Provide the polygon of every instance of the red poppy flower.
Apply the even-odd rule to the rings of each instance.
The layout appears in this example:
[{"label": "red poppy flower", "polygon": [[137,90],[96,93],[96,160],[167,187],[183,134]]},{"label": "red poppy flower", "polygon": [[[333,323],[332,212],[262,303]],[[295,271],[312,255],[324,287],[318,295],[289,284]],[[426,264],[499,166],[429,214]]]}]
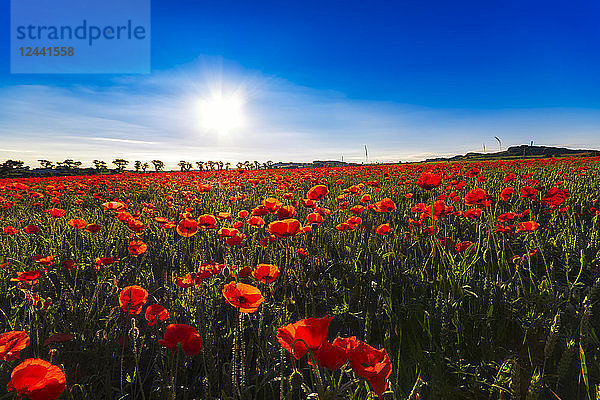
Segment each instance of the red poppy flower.
[{"label": "red poppy flower", "polygon": [[160,339],[158,343],[172,351],[175,351],[180,343],[186,355],[198,355],[201,349],[201,337],[194,327],[184,324],[169,324],[165,330],[164,339]]},{"label": "red poppy flower", "polygon": [[119,304],[124,312],[129,314],[134,315],[140,314],[143,306],[147,302],[148,296],[148,292],[143,288],[136,285],[132,285],[124,288],[121,292],[119,298]]},{"label": "red poppy flower", "polygon": [[301,229],[301,224],[298,220],[294,219],[286,219],[284,220],[276,221],[269,223],[269,231],[274,235],[280,238],[283,238],[296,235]]},{"label": "red poppy flower", "polygon": [[240,233],[237,229],[224,227],[226,228],[223,228],[219,229],[218,234],[219,236],[223,238],[228,237],[232,237]]},{"label": "red poppy flower", "polygon": [[142,233],[145,228],[145,226],[143,222],[139,220],[135,219],[132,219],[127,221],[127,225],[130,230],[137,233]]},{"label": "red poppy flower", "polygon": [[307,250],[303,248],[299,248],[297,251],[298,258],[302,260],[305,260],[303,259],[307,258],[308,254]]},{"label": "red poppy flower", "polygon": [[220,212],[217,214],[217,218],[220,220],[230,220],[232,219],[232,215],[228,212]]},{"label": "red poppy flower", "polygon": [[282,205],[282,204],[278,199],[270,197],[271,198],[264,199],[261,204],[264,207],[271,213],[276,213],[278,210]]},{"label": "red poppy flower", "polygon": [[240,211],[239,211],[237,215],[239,216],[237,217],[242,219],[245,218],[249,215],[249,212],[246,210],[242,210]]},{"label": "red poppy flower", "polygon": [[48,267],[53,265],[53,260],[58,256],[56,255],[52,255],[44,257],[40,255],[35,255],[37,256],[33,256],[33,260],[38,263],[46,267]]},{"label": "red poppy flower", "polygon": [[481,173],[480,169],[476,168],[472,168],[467,171],[464,174],[466,177],[473,178],[477,177]]},{"label": "red poppy flower", "polygon": [[269,214],[269,209],[266,207],[262,205],[259,205],[252,210],[251,215],[254,216],[264,216],[268,214]]},{"label": "red poppy flower", "polygon": [[217,220],[213,215],[207,214],[203,214],[205,215],[201,215],[198,219],[198,224],[201,228],[206,229],[216,229],[217,227]]},{"label": "red poppy flower", "polygon": [[18,359],[20,355],[20,352],[28,346],[30,342],[30,337],[26,332],[22,331],[11,331],[0,334],[0,360],[7,361]]},{"label": "red poppy flower", "polygon": [[246,238],[246,235],[239,233],[236,234],[226,239],[226,244],[230,246],[239,245],[241,245],[242,241]]},{"label": "red poppy flower", "polygon": [[333,345],[337,347],[344,349],[346,353],[348,353],[355,349],[360,341],[357,340],[355,336],[348,337],[344,338],[338,336],[333,342]]},{"label": "red poppy flower", "polygon": [[223,295],[229,304],[237,308],[240,312],[249,313],[255,312],[262,303],[264,299],[259,289],[253,286],[246,284],[233,281],[225,285],[222,291]]},{"label": "red poppy flower", "polygon": [[316,185],[309,189],[307,193],[307,198],[311,200],[317,201],[320,200],[329,193],[327,186],[323,185]]},{"label": "red poppy flower", "polygon": [[296,215],[295,207],[291,205],[286,205],[288,206],[283,206],[278,209],[276,214],[278,219],[282,220],[283,219],[287,219],[292,218]]},{"label": "red poppy flower", "polygon": [[517,217],[519,215],[513,212],[508,212],[497,216],[497,220],[500,222],[506,222],[511,220]]},{"label": "red poppy flower", "polygon": [[375,232],[380,235],[387,235],[393,231],[389,224],[381,224],[376,228]]},{"label": "red poppy flower", "polygon": [[513,187],[507,187],[503,189],[500,194],[500,198],[504,201],[508,201],[513,194],[515,190]]},{"label": "red poppy flower", "polygon": [[190,218],[184,217],[178,224],[176,230],[179,235],[183,237],[190,237],[194,235],[198,232],[199,226],[198,222]]},{"label": "red poppy flower", "polygon": [[473,206],[474,205],[484,206],[486,207],[491,205],[491,199],[485,190],[478,188],[469,191],[465,196],[465,204]]},{"label": "red poppy flower", "polygon": [[374,204],[374,210],[378,212],[391,212],[395,210],[396,209],[396,205],[394,201],[392,199],[388,198],[384,198]]},{"label": "red poppy flower", "polygon": [[445,201],[443,200],[436,200],[432,205],[427,207],[425,211],[421,216],[421,219],[425,219],[431,216],[435,220],[437,220],[444,216],[449,215],[453,210],[453,206],[446,206]]},{"label": "red poppy flower", "polygon": [[314,356],[317,361],[324,367],[332,371],[338,370],[343,365],[348,361],[348,357],[344,348],[336,345],[334,345],[327,341],[325,341],[323,345],[318,349],[314,351]]},{"label": "red poppy flower", "polygon": [[104,208],[104,210],[121,211],[127,208],[126,204],[122,202],[112,201],[111,202],[107,202],[102,204]]},{"label": "red poppy flower", "polygon": [[423,173],[416,182],[418,186],[426,190],[430,190],[440,186],[442,182],[441,176],[437,174],[429,173]]},{"label": "red poppy flower", "polygon": [[88,224],[85,229],[87,231],[91,233],[96,233],[101,230],[102,227],[100,225],[93,223],[92,224]]},{"label": "red poppy flower", "polygon": [[8,226],[4,228],[4,233],[8,234],[9,235],[13,235],[19,232],[18,231],[18,230],[12,226]]},{"label": "red poppy flower", "polygon": [[182,288],[187,288],[192,287],[197,285],[197,283],[190,273],[189,273],[185,275],[177,278],[175,284],[176,282],[176,285]]},{"label": "red poppy flower", "polygon": [[153,326],[157,320],[162,322],[169,318],[169,313],[167,309],[161,305],[157,304],[152,304],[146,308],[144,316],[147,321],[149,326]]},{"label": "red poppy flower", "polygon": [[128,246],[128,250],[131,255],[135,257],[136,257],[146,252],[147,248],[147,246],[143,241],[139,240],[131,240]]},{"label": "red poppy flower", "polygon": [[44,341],[43,346],[47,346],[53,343],[61,343],[69,341],[73,339],[75,335],[68,333],[57,333],[52,335]]},{"label": "red poppy flower", "polygon": [[33,285],[37,284],[40,276],[40,271],[38,270],[34,270],[36,271],[28,271],[19,273],[18,277],[16,278],[11,278],[11,281],[18,282],[22,282],[29,285]]},{"label": "red poppy flower", "polygon": [[258,228],[262,228],[263,227],[265,223],[264,219],[258,216],[253,216],[246,220],[246,223],[250,225]]},{"label": "red poppy flower", "polygon": [[482,212],[482,210],[478,208],[472,208],[467,210],[465,210],[463,215],[467,218],[474,219],[480,216]]},{"label": "red poppy flower", "polygon": [[392,369],[392,364],[388,355],[385,349],[378,350],[367,344],[359,341],[356,347],[347,353],[352,368],[356,374],[367,379],[379,397],[385,392],[387,385],[387,380],[391,373]]},{"label": "red poppy flower", "polygon": [[53,208],[49,210],[48,211],[50,216],[54,218],[59,218],[63,217],[66,213],[65,209]]},{"label": "red poppy flower", "polygon": [[278,267],[274,265],[268,264],[259,264],[255,269],[252,274],[254,278],[265,284],[271,283],[280,275],[280,271]]},{"label": "red poppy flower", "polygon": [[355,205],[349,209],[349,211],[356,215],[358,215],[364,211],[365,207],[361,205]]},{"label": "red poppy flower", "polygon": [[25,396],[33,400],[56,400],[64,390],[66,385],[66,379],[62,370],[57,366],[51,364],[44,360],[31,358],[25,360],[13,369],[10,380],[7,386],[7,390],[15,389],[18,396]]},{"label": "red poppy flower", "polygon": [[68,221],[68,225],[78,229],[83,229],[85,228],[87,224],[85,220],[81,219],[72,219]]},{"label": "red poppy flower", "polygon": [[516,225],[516,232],[523,231],[524,231],[530,232],[535,230],[541,225],[535,221],[530,220],[532,221],[522,222],[521,222]]},{"label": "red poppy flower", "polygon": [[537,190],[533,188],[528,186],[524,186],[520,191],[521,196],[520,197],[528,198],[532,200],[535,200],[537,194]]},{"label": "red poppy flower", "polygon": [[35,225],[28,225],[23,228],[23,229],[26,233],[31,234],[35,234],[39,232],[41,230]]},{"label": "red poppy flower", "polygon": [[316,213],[312,213],[307,215],[307,222],[310,224],[317,223],[315,224],[319,225],[323,222],[323,218],[320,214]]},{"label": "red poppy flower", "polygon": [[212,189],[211,185],[207,184],[199,184],[197,187],[197,188],[200,193],[204,193],[208,192]]},{"label": "red poppy flower", "polygon": [[[308,351],[307,346],[312,352],[319,349],[327,342],[328,329],[330,322],[333,318],[327,316],[322,318],[313,318],[303,319],[291,324],[286,325],[278,329],[277,338],[282,347],[292,354],[296,359],[300,359]],[[302,339],[305,343],[295,340]]]},{"label": "red poppy flower", "polygon": [[556,208],[566,201],[570,194],[565,190],[559,189],[553,186],[547,193],[541,201],[547,204],[552,208]]},{"label": "red poppy flower", "polygon": [[99,270],[101,266],[104,266],[112,264],[115,260],[113,257],[100,257],[95,259],[96,269]]}]

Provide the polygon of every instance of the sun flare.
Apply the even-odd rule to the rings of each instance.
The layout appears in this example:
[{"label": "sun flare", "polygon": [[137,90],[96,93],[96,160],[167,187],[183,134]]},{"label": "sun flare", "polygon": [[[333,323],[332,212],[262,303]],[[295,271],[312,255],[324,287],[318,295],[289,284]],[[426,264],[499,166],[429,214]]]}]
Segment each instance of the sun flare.
[{"label": "sun flare", "polygon": [[242,97],[238,95],[222,96],[224,95],[214,95],[210,98],[200,102],[201,124],[204,129],[215,131],[219,133],[228,133],[235,129],[242,127],[245,119],[243,110],[244,102]]}]

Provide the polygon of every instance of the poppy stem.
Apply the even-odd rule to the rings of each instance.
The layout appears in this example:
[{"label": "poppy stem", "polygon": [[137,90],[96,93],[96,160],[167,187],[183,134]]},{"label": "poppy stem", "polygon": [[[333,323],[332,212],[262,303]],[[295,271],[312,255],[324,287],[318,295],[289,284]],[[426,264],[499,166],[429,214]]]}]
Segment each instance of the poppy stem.
[{"label": "poppy stem", "polygon": [[317,379],[319,398],[324,398],[324,390],[323,383],[319,368],[316,362],[312,351],[305,341],[300,338],[296,338],[293,342],[290,348],[293,356],[293,351],[294,347],[297,342],[302,342],[306,348],[310,356],[312,362],[312,366]]}]

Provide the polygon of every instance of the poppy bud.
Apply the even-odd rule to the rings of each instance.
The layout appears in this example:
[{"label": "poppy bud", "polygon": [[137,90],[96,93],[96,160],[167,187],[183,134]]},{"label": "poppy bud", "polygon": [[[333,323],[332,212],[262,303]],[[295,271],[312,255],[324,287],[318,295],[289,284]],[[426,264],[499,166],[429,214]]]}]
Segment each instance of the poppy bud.
[{"label": "poppy bud", "polygon": [[296,370],[295,369],[289,377],[289,381],[290,387],[294,390],[300,390],[303,382],[303,377],[301,373]]}]

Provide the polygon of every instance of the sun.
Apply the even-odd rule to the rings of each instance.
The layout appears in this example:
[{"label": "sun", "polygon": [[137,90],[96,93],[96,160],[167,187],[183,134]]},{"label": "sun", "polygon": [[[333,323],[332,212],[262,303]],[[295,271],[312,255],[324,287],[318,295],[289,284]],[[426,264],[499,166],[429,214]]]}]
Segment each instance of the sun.
[{"label": "sun", "polygon": [[242,97],[238,95],[232,95],[226,96],[219,94],[213,95],[210,99],[201,100],[200,105],[200,113],[201,123],[204,129],[215,131],[219,133],[228,133],[243,126],[244,122],[244,101]]}]

